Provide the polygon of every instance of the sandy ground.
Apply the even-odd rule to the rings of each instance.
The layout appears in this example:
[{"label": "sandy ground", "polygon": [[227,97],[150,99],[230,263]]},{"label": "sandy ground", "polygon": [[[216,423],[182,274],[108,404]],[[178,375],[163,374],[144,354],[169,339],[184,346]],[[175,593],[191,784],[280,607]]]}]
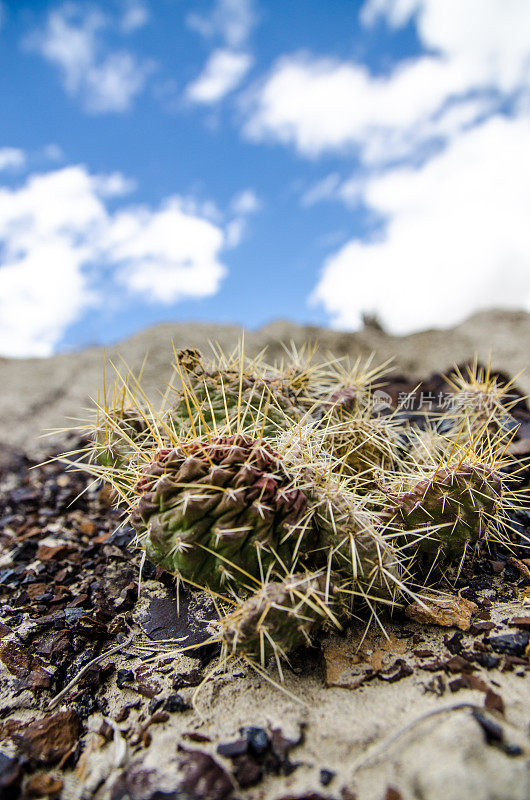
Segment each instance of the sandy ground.
[{"label": "sandy ground", "polygon": [[[505,713],[486,712],[502,730],[502,741],[487,742],[485,732],[469,708],[451,709],[455,703],[469,703],[484,708],[484,691],[464,688],[454,694],[448,684],[455,676],[442,671],[439,684],[433,687],[433,673],[418,667],[413,649],[420,647],[447,658],[443,639],[456,631],[411,623],[408,638],[398,624],[389,626],[390,645],[374,634],[363,646],[367,661],[401,658],[416,665],[412,674],[396,682],[374,679],[354,689],[359,665],[356,655],[358,632],[347,639],[330,641],[324,648],[325,658],[296,674],[287,670],[284,688],[299,699],[298,703],[248,668],[235,667],[207,682],[198,697],[199,713],[172,714],[168,721],[151,727],[152,742],[146,753],[138,754],[127,745],[122,753],[117,738],[107,744],[97,733],[102,717],[96,714],[91,721],[84,770],[67,775],[62,797],[75,800],[92,797],[110,799],[113,782],[123,769],[133,770],[136,758],[144,769],[152,767],[161,778],[160,792],[173,785],[178,766],[177,746],[183,732],[196,731],[212,739],[200,748],[215,754],[216,745],[237,738],[239,726],[280,727],[285,735],[295,737],[303,727],[305,741],[290,754],[293,761],[302,763],[290,776],[268,777],[253,789],[237,790],[234,796],[263,800],[304,795],[310,792],[344,800],[525,800],[530,797],[529,680],[525,670],[478,670],[478,675],[504,699]],[[477,353],[484,360],[492,351],[493,364],[512,375],[529,366],[530,315],[520,312],[492,312],[476,315],[451,331],[430,331],[398,339],[371,328],[348,334],[278,322],[245,336],[248,353],[268,346],[271,360],[280,353],[279,340],[300,345],[308,340],[316,341],[322,353],[330,350],[339,356],[375,353],[380,361],[394,355],[397,370],[417,376],[442,370]],[[0,441],[38,453],[41,430],[64,425],[65,416],[78,416],[90,395],[96,393],[103,362],[103,349],[96,348],[43,360],[0,360]],[[107,353],[116,360],[120,353],[133,369],[138,369],[147,350],[149,354],[144,382],[150,388],[169,372],[171,338],[177,348],[185,346],[204,348],[210,339],[229,349],[241,334],[238,328],[209,325],[163,325],[136,335]],[[492,609],[492,618],[498,623],[524,613],[521,596]],[[113,714],[133,698],[130,690],[119,690],[114,683],[107,692]],[[336,774],[328,786],[322,786],[319,771],[325,767]],[[517,381],[524,390],[530,392],[530,374]],[[143,588],[144,601],[155,588],[148,583]],[[423,715],[434,708],[442,713],[423,719]],[[402,726],[412,724],[411,728],[397,737]],[[188,700],[193,690],[183,690]]]},{"label": "sandy ground", "polygon": [[[291,760],[299,765],[290,776],[268,776],[254,788],[236,792],[236,796],[257,800],[318,797],[363,800],[527,800],[530,795],[530,750],[527,731],[530,694],[527,678],[494,670],[483,677],[503,695],[505,713],[487,715],[502,727],[506,744],[522,753],[515,757],[500,748],[486,744],[484,734],[469,708],[452,708],[457,704],[472,704],[480,714],[485,700],[481,691],[463,690],[453,695],[447,685],[456,676],[442,677],[441,696],[431,691],[432,673],[420,669],[396,683],[375,680],[353,689],[328,686],[326,678],[336,674],[334,653],[340,650],[340,666],[344,668],[350,658],[354,663],[360,636],[354,633],[346,639],[330,639],[324,646],[330,668],[305,669],[298,675],[286,672],[283,688],[299,699],[297,703],[260,676],[239,665],[223,673],[218,671],[198,694],[197,711],[173,716],[166,724],[151,726],[152,742],[147,752],[129,753],[123,766],[114,767],[117,743],[101,747],[101,737],[94,733],[95,747],[89,758],[90,775],[82,784],[75,774],[67,778],[64,800],[81,800],[104,780],[97,797],[105,798],[124,765],[132,772],[154,769],[158,776],[150,786],[150,791],[168,789],[177,783],[179,760],[175,743],[193,732],[211,738],[211,742],[192,745],[215,756],[217,744],[237,739],[239,728],[255,724],[269,730],[280,728],[286,737],[296,739],[303,730],[304,742],[291,751]],[[389,643],[373,632],[363,648],[369,659],[378,659],[383,651],[392,661],[399,652],[406,661],[414,661],[411,641],[403,643],[400,626],[388,625]],[[411,630],[421,637],[421,646],[442,654],[440,630],[412,624]],[[114,688],[108,695],[113,713],[134,699],[134,693]],[[496,608],[494,620],[520,613],[519,603],[506,603]],[[320,779],[321,769],[333,771],[331,783],[324,789]],[[98,731],[101,715],[94,715],[92,731]],[[193,689],[181,692],[191,700]],[[422,719],[430,711],[437,711],[436,715]],[[186,658],[176,668],[185,669]],[[270,678],[279,679],[271,667]],[[346,668],[347,677],[357,668]]]}]

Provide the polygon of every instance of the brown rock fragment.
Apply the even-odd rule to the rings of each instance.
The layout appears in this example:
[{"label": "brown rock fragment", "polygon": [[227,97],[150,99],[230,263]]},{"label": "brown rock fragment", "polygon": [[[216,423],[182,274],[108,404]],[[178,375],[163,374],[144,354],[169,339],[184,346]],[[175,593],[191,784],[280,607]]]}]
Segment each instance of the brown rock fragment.
[{"label": "brown rock fragment", "polygon": [[180,791],[197,800],[223,800],[232,795],[234,788],[233,784],[228,774],[211,755],[197,750],[192,751],[185,751],[181,764],[181,779],[179,787]]},{"label": "brown rock fragment", "polygon": [[51,676],[49,672],[44,669],[42,661],[34,656],[24,647],[13,641],[7,641],[0,646],[0,659],[12,675],[27,680],[27,685],[31,688],[49,688],[51,684]]},{"label": "brown rock fragment", "polygon": [[48,774],[42,773],[40,774],[36,774],[30,777],[25,786],[25,793],[30,797],[37,797],[41,798],[46,796],[50,797],[58,794],[63,789],[63,782],[60,777]]},{"label": "brown rock fragment", "polygon": [[469,629],[471,624],[471,615],[479,609],[476,604],[462,597],[446,595],[440,596],[435,595],[431,596],[422,596],[421,601],[416,601],[406,607],[405,612],[408,617],[420,623],[433,624],[447,627],[455,626],[465,631]]},{"label": "brown rock fragment", "polygon": [[75,710],[71,709],[46,716],[29,724],[21,724],[18,730],[11,735],[13,739],[30,759],[43,764],[51,764],[55,763],[68,754],[76,744],[81,730],[81,723]]}]

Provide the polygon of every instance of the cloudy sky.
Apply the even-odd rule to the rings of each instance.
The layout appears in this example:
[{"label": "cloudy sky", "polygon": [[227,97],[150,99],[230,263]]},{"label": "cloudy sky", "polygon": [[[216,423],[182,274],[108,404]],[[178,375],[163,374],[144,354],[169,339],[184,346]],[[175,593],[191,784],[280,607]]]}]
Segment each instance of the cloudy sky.
[{"label": "cloudy sky", "polygon": [[524,0],[158,0],[97,0],[93,2],[0,1],[0,355],[42,357],[61,350],[116,341],[148,325],[167,320],[209,320],[257,326],[279,317],[348,329],[360,327],[363,313],[375,313],[390,331],[400,333],[458,322],[474,311],[492,306],[530,309],[530,2]]}]

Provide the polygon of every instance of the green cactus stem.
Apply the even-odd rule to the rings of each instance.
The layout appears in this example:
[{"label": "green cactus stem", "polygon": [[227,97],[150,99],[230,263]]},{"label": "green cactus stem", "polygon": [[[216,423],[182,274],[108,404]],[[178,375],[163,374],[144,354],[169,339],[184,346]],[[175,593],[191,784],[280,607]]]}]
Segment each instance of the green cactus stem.
[{"label": "green cactus stem", "polygon": [[175,354],[182,384],[181,388],[176,389],[176,398],[167,414],[168,421],[178,436],[191,432],[195,435],[203,435],[224,427],[241,429],[247,425],[261,430],[263,436],[273,436],[288,425],[290,420],[302,419],[304,411],[297,401],[297,383],[289,371],[282,373],[259,362],[246,364],[242,358],[225,364],[222,360],[206,366],[197,351],[184,350]]},{"label": "green cactus stem", "polygon": [[431,559],[460,561],[469,547],[484,539],[493,521],[499,516],[503,487],[502,478],[498,472],[481,464],[469,462],[460,462],[453,466],[449,465],[440,468],[430,475],[418,481],[410,490],[399,495],[392,503],[389,512],[402,527],[404,531],[414,536],[418,551]]},{"label": "green cactus stem", "polygon": [[241,434],[185,443],[182,447],[160,451],[153,462],[145,468],[136,488],[139,498],[131,517],[131,522],[149,558],[170,571],[179,573],[183,578],[211,589],[218,589],[229,584],[250,586],[263,579],[267,572],[280,559],[289,564],[296,537],[295,532],[307,511],[307,500],[303,492],[293,487],[276,454],[265,442]]},{"label": "green cactus stem", "polygon": [[146,446],[150,433],[148,424],[136,409],[130,409],[124,410],[114,409],[105,416],[104,422],[97,426],[93,433],[94,445],[94,456],[97,462],[103,466],[117,469],[124,468],[134,455],[140,445]]},{"label": "green cactus stem", "polygon": [[249,658],[264,665],[272,655],[284,658],[296,648],[310,645],[314,635],[326,625],[340,627],[333,612],[336,603],[324,598],[322,577],[298,574],[279,581],[268,582],[249,598],[239,603],[233,612],[220,621],[221,636],[225,652],[237,655],[243,654]]}]

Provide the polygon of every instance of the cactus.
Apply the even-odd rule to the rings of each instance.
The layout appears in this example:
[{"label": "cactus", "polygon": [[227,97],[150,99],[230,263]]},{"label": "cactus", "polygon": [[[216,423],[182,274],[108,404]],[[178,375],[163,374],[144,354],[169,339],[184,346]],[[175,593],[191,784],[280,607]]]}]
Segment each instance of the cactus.
[{"label": "cactus", "polygon": [[383,534],[379,515],[366,509],[354,496],[343,489],[330,492],[329,488],[310,495],[316,503],[314,517],[320,536],[319,560],[313,555],[313,565],[327,568],[337,589],[349,595],[352,606],[355,597],[370,601],[380,599],[394,601],[402,574],[401,558],[395,549]]},{"label": "cactus", "polygon": [[[319,488],[324,479],[313,467],[305,469],[303,480],[298,479],[286,459],[281,457],[265,442],[245,434],[214,438],[209,441],[194,440],[176,448],[158,451],[154,461],[145,467],[136,487],[138,499],[131,516],[131,522],[150,559],[186,579],[215,590],[228,583],[248,583],[249,576],[261,581],[271,568],[283,563],[290,569],[302,561],[314,570],[328,567],[344,580],[382,591],[396,558],[378,532],[376,515],[356,509],[356,499],[341,482]],[[383,578],[379,569],[383,564],[387,578]]]},{"label": "cactus", "polygon": [[[311,640],[328,624],[347,623],[353,614],[382,601],[392,606],[403,592],[410,592],[409,575],[435,565],[458,563],[480,541],[503,537],[509,513],[518,505],[506,474],[507,389],[476,367],[465,379],[460,371],[451,375],[457,405],[422,430],[406,419],[378,413],[372,400],[387,366],[333,364],[317,369],[311,367],[308,357],[293,350],[284,366],[269,367],[261,359],[245,359],[241,348],[228,357],[219,352],[210,363],[192,349],[177,352],[174,363],[181,383],[169,385],[161,409],[152,407],[136,379],[119,378],[112,402],[100,408],[92,428],[91,472],[111,482],[126,506],[139,543],[151,561],[194,585],[212,592],[222,601],[235,602],[235,609],[218,623],[225,653],[243,654],[263,664],[271,654],[279,658]],[[485,418],[460,401],[471,387],[477,396],[493,396],[494,413]]]},{"label": "cactus", "polygon": [[133,456],[140,445],[145,446],[150,438],[150,431],[147,421],[134,409],[113,409],[111,413],[106,416],[102,424],[96,427],[93,435],[94,443],[94,457],[102,466],[117,469],[124,468],[128,462]]},{"label": "cactus", "polygon": [[319,371],[318,379],[311,388],[311,393],[324,409],[332,409],[341,413],[353,414],[369,405],[373,397],[374,390],[380,389],[384,384],[381,379],[389,372],[391,359],[377,366],[372,366],[374,353],[363,363],[360,356],[352,363],[348,358],[342,359],[330,358],[326,366]]},{"label": "cactus", "polygon": [[454,426],[453,419],[447,424],[445,420],[437,424],[426,421],[424,427],[410,427],[401,434],[399,446],[401,451],[400,455],[401,467],[405,467],[410,471],[417,471],[435,469],[442,459],[452,451],[455,445]]},{"label": "cactus", "polygon": [[178,440],[183,437],[208,435],[222,428],[241,430],[249,425],[267,436],[274,436],[278,430],[289,426],[291,420],[300,420],[313,401],[305,392],[312,370],[309,356],[292,351],[290,363],[279,368],[266,365],[261,356],[252,360],[245,358],[241,347],[226,357],[221,351],[210,361],[205,361],[198,351],[188,348],[175,353],[174,371],[180,376],[180,385],[175,386],[173,378],[169,384],[161,408],[155,408],[141,389],[140,382],[129,370],[124,378],[118,370],[110,401],[104,391],[105,405],[96,404],[96,421],[88,425],[93,441],[90,451],[91,459],[103,466],[121,469],[141,451],[151,453],[162,447],[164,439]]},{"label": "cactus", "polygon": [[264,665],[272,654],[285,659],[294,649],[312,644],[312,637],[326,625],[340,627],[333,612],[337,603],[324,597],[322,577],[314,575],[295,574],[281,580],[268,582],[249,598],[239,602],[234,610],[219,622],[220,633],[225,653],[245,656]]},{"label": "cactus", "polygon": [[500,519],[503,499],[503,477],[499,471],[484,464],[467,461],[459,461],[439,468],[429,475],[418,480],[409,490],[398,495],[390,505],[388,512],[404,530],[413,537],[419,553],[431,560],[460,562],[467,550],[485,538],[494,521]]},{"label": "cactus", "polygon": [[296,538],[295,532],[306,512],[307,500],[303,492],[294,488],[277,455],[266,443],[243,434],[213,438],[209,441],[194,440],[173,449],[159,450],[154,461],[145,468],[136,488],[139,499],[130,519],[149,558],[170,571],[179,573],[185,579],[211,589],[218,589],[227,583],[245,584],[262,578],[278,559],[290,561],[290,551]]},{"label": "cactus", "polygon": [[447,416],[453,420],[453,429],[456,436],[461,436],[461,431],[466,432],[470,439],[474,440],[478,437],[486,438],[503,431],[508,433],[513,426],[510,411],[520,399],[516,394],[511,394],[514,384],[513,380],[504,382],[492,373],[491,362],[485,367],[481,366],[476,359],[464,369],[456,365],[445,379],[453,392]]},{"label": "cactus", "polygon": [[396,465],[398,458],[399,436],[399,427],[392,418],[374,415],[369,407],[364,407],[353,414],[333,409],[332,420],[337,420],[328,424],[326,435],[327,446],[347,474],[365,477],[364,484],[369,488],[373,487],[373,482],[381,471],[390,470]]},{"label": "cactus", "polygon": [[239,428],[252,424],[261,430],[264,436],[272,436],[291,419],[301,419],[304,411],[297,401],[298,381],[292,370],[280,371],[266,365],[259,359],[249,363],[240,352],[228,358],[221,356],[209,364],[205,363],[197,351],[184,350],[176,353],[175,358],[181,381],[181,387],[175,390],[176,398],[167,414],[168,422],[174,429],[177,436],[192,432],[198,436],[225,426]]}]

